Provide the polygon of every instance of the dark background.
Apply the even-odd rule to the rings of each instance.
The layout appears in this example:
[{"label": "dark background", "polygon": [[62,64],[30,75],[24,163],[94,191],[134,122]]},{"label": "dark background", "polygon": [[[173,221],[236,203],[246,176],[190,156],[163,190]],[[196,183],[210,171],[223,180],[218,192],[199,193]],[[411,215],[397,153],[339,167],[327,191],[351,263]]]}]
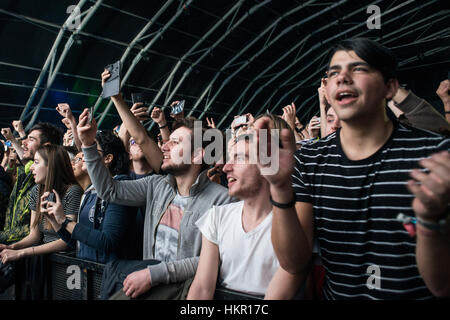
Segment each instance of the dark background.
[{"label": "dark background", "polygon": [[[124,61],[122,75],[128,71],[135,58],[139,59],[121,90],[131,105],[131,92],[146,92],[152,101],[160,91],[156,104],[166,105],[175,100],[186,100],[186,112],[198,117],[212,116],[217,124],[223,119],[220,128],[228,127],[234,115],[243,112],[251,112],[256,115],[267,110],[281,114],[281,108],[291,102],[296,102],[298,116],[304,125],[318,111],[317,90],[327,62],[327,51],[337,40],[357,36],[365,36],[376,40],[392,49],[399,59],[399,83],[406,84],[419,96],[430,102],[439,112],[443,112],[442,103],[435,92],[450,70],[450,13],[448,1],[332,1],[258,0],[236,1],[225,0],[163,1],[103,0],[74,40],[66,56],[60,57],[73,32],[65,30],[55,52],[54,67],[61,58],[61,64],[53,82],[48,83],[49,69],[44,74],[42,82],[36,83],[63,24],[69,15],[65,12],[68,6],[77,4],[76,0],[0,0],[0,124],[3,128],[20,117],[26,126],[39,121],[49,121],[63,126],[55,109],[57,103],[68,102],[77,117],[83,108],[96,105],[95,115],[102,128],[111,128],[121,122],[113,106],[102,116],[110,99],[96,101],[101,92],[100,75],[106,65],[120,59],[131,42],[149,21],[154,21],[141,40],[137,41]],[[370,4],[377,4],[381,10],[381,29],[369,30],[365,22],[372,14],[365,11]],[[80,11],[86,14],[87,10],[95,5],[97,1],[86,0]],[[180,65],[165,89],[163,85],[179,61]],[[33,86],[38,86],[37,94],[30,100]],[[151,40],[152,44],[145,52],[141,51]],[[41,100],[46,87],[48,95]]]}]

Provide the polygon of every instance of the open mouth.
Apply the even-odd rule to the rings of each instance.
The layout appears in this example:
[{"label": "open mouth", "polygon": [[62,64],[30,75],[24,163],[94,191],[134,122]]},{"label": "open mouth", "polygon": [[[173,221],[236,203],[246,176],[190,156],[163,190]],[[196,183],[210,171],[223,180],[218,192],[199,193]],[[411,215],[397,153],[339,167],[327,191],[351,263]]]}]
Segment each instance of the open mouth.
[{"label": "open mouth", "polygon": [[231,177],[227,177],[228,186],[229,186],[235,182],[237,180],[235,178]]},{"label": "open mouth", "polygon": [[352,102],[356,100],[358,96],[359,95],[352,91],[340,91],[336,94],[335,99],[342,104],[347,104]]}]

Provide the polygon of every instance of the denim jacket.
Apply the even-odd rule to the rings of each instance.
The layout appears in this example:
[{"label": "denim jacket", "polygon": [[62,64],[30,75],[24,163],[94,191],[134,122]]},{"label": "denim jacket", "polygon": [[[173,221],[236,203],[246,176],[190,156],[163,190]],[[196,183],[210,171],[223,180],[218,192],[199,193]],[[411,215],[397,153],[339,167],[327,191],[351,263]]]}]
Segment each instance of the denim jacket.
[{"label": "denim jacket", "polygon": [[80,207],[80,211],[78,217],[79,220],[72,233],[72,239],[78,240],[77,251],[77,257],[103,263],[118,259],[137,259],[142,255],[139,251],[140,244],[137,243],[137,231],[136,218],[137,208],[130,207],[107,202],[107,201],[100,199],[92,185],[85,192]]}]

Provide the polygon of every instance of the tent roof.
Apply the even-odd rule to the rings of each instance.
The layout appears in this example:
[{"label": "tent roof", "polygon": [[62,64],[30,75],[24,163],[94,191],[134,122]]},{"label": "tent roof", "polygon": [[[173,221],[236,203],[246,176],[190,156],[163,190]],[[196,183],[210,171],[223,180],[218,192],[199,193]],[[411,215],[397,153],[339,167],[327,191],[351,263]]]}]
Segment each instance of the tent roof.
[{"label": "tent roof", "polygon": [[[415,1],[393,1],[375,0],[365,1],[234,0],[175,0],[163,1],[81,0],[78,4],[81,14],[79,29],[63,26],[69,15],[68,8],[77,2],[68,0],[54,1],[2,0],[0,7],[0,40],[3,45],[0,51],[0,126],[10,125],[12,120],[21,118],[28,127],[38,121],[48,121],[62,125],[55,108],[58,103],[67,102],[77,116],[84,107],[95,106],[95,115],[102,128],[111,128],[121,122],[114,107],[110,107],[109,100],[98,98],[101,92],[100,75],[106,65],[122,59],[123,96],[131,103],[131,92],[146,92],[152,104],[166,105],[175,100],[186,100],[186,113],[198,117],[212,116],[222,129],[229,125],[234,115],[246,112],[256,115],[267,110],[280,114],[283,106],[295,101],[299,118],[304,123],[319,112],[317,90],[328,59],[327,51],[333,43],[344,38],[363,36],[375,39],[393,50],[399,61],[399,80],[442,112],[442,105],[435,91],[450,69],[450,11],[443,0]],[[369,29],[366,22],[374,13],[367,13],[368,6],[376,4],[381,10],[381,29]]]}]

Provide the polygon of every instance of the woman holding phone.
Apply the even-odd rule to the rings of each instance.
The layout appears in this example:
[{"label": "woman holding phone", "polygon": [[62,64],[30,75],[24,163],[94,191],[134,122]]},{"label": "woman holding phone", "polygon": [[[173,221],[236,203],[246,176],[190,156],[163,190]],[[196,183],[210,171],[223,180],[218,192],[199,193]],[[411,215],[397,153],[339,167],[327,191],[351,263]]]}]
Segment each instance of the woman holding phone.
[{"label": "woman holding phone", "polygon": [[9,245],[0,245],[0,257],[3,264],[9,263],[23,259],[24,274],[16,277],[26,281],[22,291],[25,299],[41,299],[44,294],[45,282],[47,274],[46,259],[48,254],[67,250],[68,246],[64,241],[60,239],[45,216],[43,210],[47,208],[47,199],[43,194],[55,190],[61,196],[64,215],[76,220],[83,191],[75,179],[69,156],[63,146],[49,144],[41,146],[35,154],[34,162],[31,168],[36,185],[30,192],[31,225],[29,235],[17,242]]}]

